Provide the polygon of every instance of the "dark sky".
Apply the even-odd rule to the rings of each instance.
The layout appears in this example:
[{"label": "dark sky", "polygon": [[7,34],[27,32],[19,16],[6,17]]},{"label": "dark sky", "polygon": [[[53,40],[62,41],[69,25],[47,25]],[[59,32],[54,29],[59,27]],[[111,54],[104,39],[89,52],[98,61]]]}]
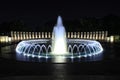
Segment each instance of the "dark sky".
[{"label": "dark sky", "polygon": [[11,2],[11,0],[8,2],[4,2],[0,3],[0,23],[5,22],[3,21],[8,21],[16,19],[20,19],[24,21],[26,23],[30,25],[41,25],[43,23],[53,19],[56,19],[58,15],[61,15],[63,17],[63,21],[65,19],[79,19],[80,17],[89,16],[102,17],[109,14],[114,14],[120,16],[120,4],[119,2],[114,0],[113,1],[109,0],[111,1],[92,0],[82,0],[84,1],[78,0],[79,1],[71,0],[63,0],[65,1],[59,0],[54,1],[50,0],[47,0],[49,1],[43,0],[44,1],[39,0],[39,2],[31,1],[16,1]]}]

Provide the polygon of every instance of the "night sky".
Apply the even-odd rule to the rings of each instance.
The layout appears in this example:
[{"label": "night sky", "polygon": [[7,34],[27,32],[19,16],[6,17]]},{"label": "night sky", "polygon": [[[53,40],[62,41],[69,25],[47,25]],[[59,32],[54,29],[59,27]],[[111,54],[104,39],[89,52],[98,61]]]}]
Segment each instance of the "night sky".
[{"label": "night sky", "polygon": [[114,14],[120,16],[120,4],[119,2],[115,2],[115,0],[111,1],[111,0],[110,1],[92,0],[85,0],[81,1],[81,0],[79,2],[77,1],[70,1],[72,0],[67,1],[63,0],[65,1],[60,0],[62,1],[55,0],[57,1],[47,0],[49,1],[43,1],[39,0],[39,2],[35,2],[29,1],[28,3],[28,0],[26,1],[16,1],[18,2],[12,1],[14,2],[8,1],[10,2],[4,2],[0,3],[0,23],[4,22],[5,21],[10,21],[15,19],[19,19],[24,21],[26,23],[33,26],[40,25],[51,20],[52,20],[56,19],[58,15],[61,15],[63,17],[63,21],[65,19],[69,20],[67,19],[80,19],[80,17],[86,17],[84,16],[93,17],[101,17],[105,16],[109,14]]}]

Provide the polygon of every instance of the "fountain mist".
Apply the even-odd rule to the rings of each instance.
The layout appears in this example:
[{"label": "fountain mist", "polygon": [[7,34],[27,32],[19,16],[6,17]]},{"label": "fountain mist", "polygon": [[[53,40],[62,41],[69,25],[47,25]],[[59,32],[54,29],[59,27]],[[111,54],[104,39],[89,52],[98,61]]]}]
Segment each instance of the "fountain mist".
[{"label": "fountain mist", "polygon": [[59,15],[58,17],[56,26],[54,26],[52,38],[52,54],[55,55],[63,55],[68,54],[67,49],[67,45],[66,36],[66,32],[64,27],[62,23],[62,19]]}]

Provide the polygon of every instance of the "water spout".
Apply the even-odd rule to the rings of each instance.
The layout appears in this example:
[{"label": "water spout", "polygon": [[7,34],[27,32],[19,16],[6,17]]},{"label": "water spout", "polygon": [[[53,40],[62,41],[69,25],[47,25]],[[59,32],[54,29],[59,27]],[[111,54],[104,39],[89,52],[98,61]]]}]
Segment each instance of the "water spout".
[{"label": "water spout", "polygon": [[68,54],[67,49],[67,45],[66,36],[66,32],[64,27],[62,23],[62,18],[59,16],[58,15],[57,24],[58,25],[54,26],[52,38],[52,54],[55,55],[63,55]]},{"label": "water spout", "polygon": [[63,27],[62,19],[61,16],[58,16],[57,23],[57,27],[61,27],[59,26]]}]

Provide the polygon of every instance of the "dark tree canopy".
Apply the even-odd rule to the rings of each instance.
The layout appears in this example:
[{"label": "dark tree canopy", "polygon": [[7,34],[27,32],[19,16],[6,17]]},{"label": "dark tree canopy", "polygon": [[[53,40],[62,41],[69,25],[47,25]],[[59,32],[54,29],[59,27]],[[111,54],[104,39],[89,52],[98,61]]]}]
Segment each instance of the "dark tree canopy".
[{"label": "dark tree canopy", "polygon": [[[115,15],[108,15],[106,16],[102,17],[104,18],[87,17],[80,18],[72,20],[63,20],[63,23],[66,29],[66,31],[73,31],[71,32],[78,31],[102,31],[100,30],[106,31],[106,30],[110,32],[112,34],[120,34],[119,30],[120,32],[119,26],[120,28],[120,17]],[[56,23],[56,20],[49,21],[45,22],[42,26],[26,26],[28,25],[23,22],[25,21],[19,20],[15,20],[8,22],[4,22],[0,24],[0,31],[2,32],[17,31],[42,31],[40,32],[45,31],[49,31],[51,32]]]}]

